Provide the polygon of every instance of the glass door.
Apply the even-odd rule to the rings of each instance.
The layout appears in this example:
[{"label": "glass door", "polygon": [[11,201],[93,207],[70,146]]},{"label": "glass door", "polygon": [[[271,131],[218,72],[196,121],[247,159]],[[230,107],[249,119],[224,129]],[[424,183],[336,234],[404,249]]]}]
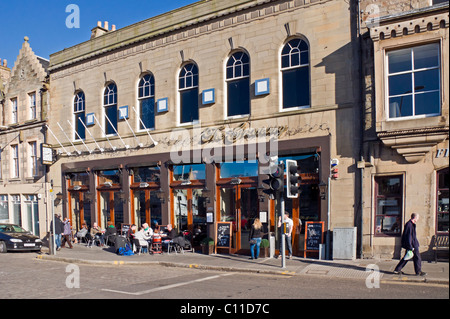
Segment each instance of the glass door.
[{"label": "glass door", "polygon": [[242,251],[249,250],[250,231],[254,220],[259,214],[259,205],[257,188],[246,185],[237,185],[239,186],[221,187],[220,190],[220,220],[223,221],[231,222],[233,231],[232,238],[232,249],[235,251]]},{"label": "glass door", "polygon": [[[109,221],[112,221],[114,224],[114,215],[111,214],[112,209],[114,206],[114,202],[112,199],[112,192],[100,192],[100,213],[101,215],[99,219],[101,222],[100,228],[106,228]],[[116,228],[117,230],[117,225]]]},{"label": "glass door", "polygon": [[259,217],[259,205],[257,187],[251,188],[240,188],[240,217],[241,221],[240,226],[241,249],[250,249],[249,241],[250,239],[250,231],[253,224],[255,218]]},{"label": "glass door", "polygon": [[228,222],[232,222],[232,249],[237,249],[236,245],[237,231],[238,230],[237,223],[239,219],[239,213],[237,207],[237,199],[238,187],[229,187],[225,188],[220,188],[220,221]]},{"label": "glass door", "polygon": [[81,226],[85,221],[88,226],[92,226],[91,223],[91,211],[90,202],[86,198],[85,192],[80,192],[73,191],[69,192],[70,196],[70,214],[69,219],[70,217],[72,227],[77,231],[81,230]]},{"label": "glass door", "polygon": [[202,189],[194,189],[191,188],[187,189],[176,189],[173,191],[174,197],[174,212],[175,222],[173,226],[179,231],[188,230],[192,233],[195,229],[197,233],[206,233],[206,201],[207,199],[204,195]]}]

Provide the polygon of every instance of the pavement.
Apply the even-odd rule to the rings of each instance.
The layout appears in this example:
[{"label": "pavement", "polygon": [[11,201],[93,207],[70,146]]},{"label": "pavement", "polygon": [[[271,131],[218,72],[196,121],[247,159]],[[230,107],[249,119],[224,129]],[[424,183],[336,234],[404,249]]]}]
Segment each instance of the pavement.
[{"label": "pavement", "polygon": [[286,260],[286,267],[282,268],[281,258],[260,258],[256,260],[252,260],[247,256],[232,254],[219,254],[207,255],[197,252],[169,253],[151,255],[147,253],[131,256],[119,256],[113,252],[113,248],[97,247],[88,247],[84,244],[74,244],[73,249],[63,248],[54,255],[49,254],[48,249],[44,247],[41,254],[37,256],[38,259],[78,264],[107,265],[113,266],[130,265],[150,266],[155,265],[170,267],[179,267],[218,271],[290,276],[324,276],[332,278],[362,279],[372,281],[378,278],[381,283],[388,282],[406,283],[411,282],[449,285],[449,262],[422,262],[422,270],[428,274],[423,277],[415,275],[412,261],[407,264],[403,270],[403,275],[394,274],[393,271],[399,260],[387,259],[326,260],[296,257]]}]

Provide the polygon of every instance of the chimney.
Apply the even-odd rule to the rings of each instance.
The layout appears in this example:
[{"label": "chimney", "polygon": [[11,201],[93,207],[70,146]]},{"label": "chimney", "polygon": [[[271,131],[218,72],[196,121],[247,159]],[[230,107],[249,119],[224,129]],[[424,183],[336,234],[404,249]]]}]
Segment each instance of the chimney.
[{"label": "chimney", "polygon": [[91,30],[91,39],[97,38],[98,37],[110,31],[115,31],[117,26],[113,25],[111,30],[109,30],[109,24],[107,20],[106,22],[105,20],[104,25],[102,28],[102,23],[103,22],[99,21],[97,22],[97,26]]}]

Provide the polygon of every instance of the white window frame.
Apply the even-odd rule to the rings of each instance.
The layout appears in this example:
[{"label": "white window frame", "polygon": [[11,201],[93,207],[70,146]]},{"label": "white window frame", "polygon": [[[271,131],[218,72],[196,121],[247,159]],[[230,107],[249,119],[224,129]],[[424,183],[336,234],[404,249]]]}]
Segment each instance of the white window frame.
[{"label": "white window frame", "polygon": [[[84,112],[86,116],[86,97],[84,91],[80,90],[81,91],[77,91],[74,97],[73,104],[73,119],[72,121],[74,130],[76,131],[77,125],[77,115]],[[73,136],[73,140],[74,142],[81,141],[81,139],[78,139],[77,132],[76,133],[74,132],[72,136]],[[79,98],[80,93],[84,94],[83,95],[83,99]],[[86,123],[82,122],[84,123],[80,125],[86,125]],[[84,139],[85,141],[86,137],[86,135]]]},{"label": "white window frame", "polygon": [[[224,120],[232,119],[247,118],[250,114],[245,114],[230,116],[228,116],[228,107],[229,109],[228,100],[228,83],[234,81],[251,77],[251,64],[250,55],[248,52],[241,50],[230,53],[224,64],[224,76],[225,80],[224,89],[225,94],[224,95],[224,110],[223,108],[224,116]],[[228,62],[233,58],[236,53],[241,53],[247,55],[249,60],[248,64],[249,66],[249,74],[236,77],[235,70],[236,72],[236,63],[240,61],[235,59],[232,67],[228,66]],[[229,68],[232,68],[233,75],[231,78],[227,78],[227,72]],[[252,102],[251,93],[250,94],[249,99],[250,106],[249,104],[249,110],[251,114],[251,106]],[[240,67],[243,75],[244,71],[244,63],[241,62]],[[250,91],[250,86],[248,90]],[[251,87],[251,81],[250,84]]]},{"label": "white window frame", "polygon": [[19,152],[19,144],[14,144],[12,145],[11,146],[11,178],[15,178],[14,179],[20,178],[20,171]]},{"label": "white window frame", "polygon": [[36,92],[32,92],[28,94],[29,105],[30,111],[30,119],[33,120],[37,118],[36,96]]},{"label": "white window frame", "polygon": [[[384,57],[385,65],[385,76],[384,80],[385,84],[385,112],[387,121],[398,121],[431,117],[439,116],[442,112],[442,72],[441,67],[442,63],[441,61],[442,55],[440,43],[424,43],[422,44],[385,51]],[[416,94],[421,94],[435,92],[439,92],[439,113],[433,113],[408,116],[390,117],[390,105],[389,101],[391,97],[389,94],[389,76],[403,75],[401,74],[412,74],[412,92],[410,93],[392,96],[395,97],[407,96],[412,95],[412,104],[413,112],[414,114],[416,109],[415,104],[415,98]],[[438,49],[438,66],[430,67],[414,70],[414,53],[413,48],[432,44],[435,44]],[[437,68],[439,72],[439,89],[423,92],[416,93],[415,90],[416,90],[414,78],[414,73],[432,70],[436,70]],[[391,74],[389,72],[389,54],[404,49],[411,49],[412,68],[411,70],[399,72]]]},{"label": "white window frame", "polygon": [[[195,125],[200,123],[200,112],[201,106],[198,102],[199,114],[199,119],[194,121],[190,122],[181,123],[181,117],[182,119],[181,112],[181,92],[197,88],[200,91],[200,71],[199,67],[195,62],[191,61],[191,62],[185,64],[178,70],[176,79],[177,87],[177,110],[176,114],[177,118],[177,126],[181,127],[186,126]],[[186,75],[182,77],[180,75],[183,69],[184,69],[189,65],[195,65],[197,68],[197,73],[198,81],[197,85],[192,84],[189,88],[186,84],[186,80],[188,77],[192,77],[192,81],[195,75],[192,72],[192,70],[188,71]],[[179,81],[180,83],[180,79],[184,79],[184,87],[180,89]],[[192,75],[188,75],[188,73],[191,74]]]},{"label": "white window frame", "polygon": [[[306,109],[310,109],[312,104],[312,97],[311,74],[312,71],[311,66],[311,49],[309,41],[302,37],[295,37],[287,40],[283,44],[279,49],[278,57],[279,65],[279,113],[288,112],[301,110]],[[283,73],[286,71],[300,68],[305,67],[309,68],[309,80],[308,82],[310,94],[309,101],[309,105],[299,106],[287,108],[283,107],[284,103],[283,78]],[[288,45],[291,41],[297,39],[306,43],[308,47],[308,63],[296,65],[292,65],[292,48],[288,55],[290,58],[289,67],[283,67],[283,51],[286,45]],[[299,51],[300,55],[304,51]]]},{"label": "white window frame", "polygon": [[[116,106],[118,113],[118,88],[116,82],[108,82],[102,91],[103,92],[102,97],[102,105],[103,105],[102,109],[104,133],[104,137],[111,137],[118,136],[118,134],[114,133],[116,132],[108,134],[107,132],[107,128],[109,124],[108,119],[107,121],[106,116],[107,112],[106,111],[107,107]],[[110,97],[113,94],[109,87],[112,84],[114,84],[116,88],[115,97],[115,103],[109,103]],[[117,127],[116,129],[118,132],[119,128],[118,122],[119,124],[118,114],[117,116]],[[106,95],[107,97],[108,95],[108,102],[106,105],[104,100]]]},{"label": "white window frame", "polygon": [[[154,99],[155,107],[155,128],[150,128],[146,127],[147,130],[148,131],[154,131],[156,128],[156,102],[157,104],[156,97],[156,81],[154,75],[151,73],[145,73],[139,78],[137,86],[137,97],[138,103],[137,112],[139,117],[136,122],[137,126],[137,131],[139,132],[143,132],[147,131],[144,129],[141,129],[141,121],[138,119],[142,119],[141,108],[141,100],[152,98]],[[140,85],[142,80],[147,76],[149,76],[154,79],[153,80],[153,85],[148,82],[144,82],[143,86]],[[149,95],[145,95],[145,90],[143,96],[139,96],[141,95],[139,93],[141,88],[146,88],[144,87],[149,86]],[[153,96],[152,93],[152,85],[153,87]]]},{"label": "white window frame", "polygon": [[13,124],[17,124],[18,122],[18,99],[17,97],[10,99],[11,103],[11,123]]},{"label": "white window frame", "polygon": [[30,159],[29,171],[30,177],[34,177],[38,176],[39,171],[38,162],[37,146],[37,142],[36,141],[32,141],[28,143],[29,149],[29,161]]}]

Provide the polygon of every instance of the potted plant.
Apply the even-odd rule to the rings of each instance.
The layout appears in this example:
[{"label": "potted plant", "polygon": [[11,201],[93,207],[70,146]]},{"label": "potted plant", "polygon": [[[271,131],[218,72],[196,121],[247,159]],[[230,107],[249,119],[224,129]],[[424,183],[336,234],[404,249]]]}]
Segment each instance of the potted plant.
[{"label": "potted plant", "polygon": [[205,254],[209,255],[214,253],[214,240],[208,236],[201,241],[202,253]]},{"label": "potted plant", "polygon": [[264,239],[261,240],[260,251],[260,256],[263,258],[268,258],[269,256],[269,249],[270,243],[269,245],[269,240],[265,239]]}]

